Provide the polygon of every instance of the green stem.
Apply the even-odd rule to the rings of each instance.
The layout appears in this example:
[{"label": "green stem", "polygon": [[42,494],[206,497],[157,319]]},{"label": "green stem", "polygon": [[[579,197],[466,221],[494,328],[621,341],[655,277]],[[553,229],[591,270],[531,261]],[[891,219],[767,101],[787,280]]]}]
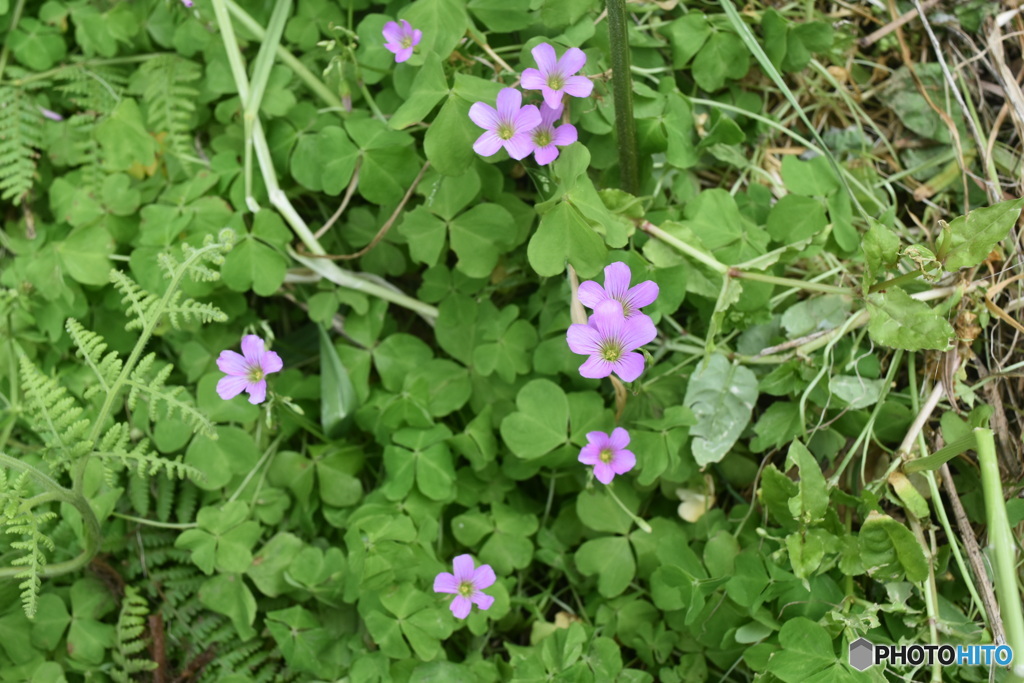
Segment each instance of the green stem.
[{"label": "green stem", "polygon": [[104,66],[144,62],[167,53],[151,53],[149,54],[134,55],[112,58],[82,60],[62,65],[45,71],[27,75],[23,78],[13,79],[9,82],[16,86],[22,86],[34,82],[48,79],[52,76],[68,69],[79,67]]},{"label": "green stem", "polygon": [[[62,486],[44,472],[29,464],[0,452],[0,465],[16,471],[26,472],[38,483],[48,490],[45,499],[38,496],[34,497],[41,502],[58,501],[72,505],[81,515],[83,522],[84,547],[82,552],[73,559],[48,565],[38,573],[42,579],[76,571],[87,564],[98,550],[101,537],[100,524],[87,500],[80,494]],[[14,578],[26,571],[22,566],[0,568],[0,580]]]},{"label": "green stem", "polygon": [[1024,681],[1024,613],[1022,607],[1015,556],[1016,544],[1007,516],[1003,490],[992,431],[985,428],[976,428],[978,459],[988,521],[989,541],[994,551],[993,566],[999,606],[1008,644],[1014,651],[1014,663],[1010,681]]},{"label": "green stem", "polygon": [[606,0],[607,18],[610,48],[610,62],[613,74],[611,83],[613,91],[622,188],[631,194],[637,194],[639,188],[637,140],[633,110],[627,14],[624,0]]},{"label": "green stem", "polygon": [[163,522],[115,512],[111,512],[111,516],[144,525],[161,528],[180,530],[185,530],[195,528],[199,525],[196,523],[177,523]]},{"label": "green stem", "polygon": [[916,281],[921,274],[921,270],[916,270],[897,276],[871,286],[868,293],[875,293],[893,287],[902,285],[911,282]]},{"label": "green stem", "polygon": [[630,510],[628,508],[619,498],[615,493],[611,485],[606,485],[606,489],[612,498],[620,507],[638,526],[642,530],[647,533],[652,533],[652,529],[648,523]]},{"label": "green stem", "polygon": [[[17,0],[10,25],[7,32],[8,37],[14,32],[19,22],[25,4],[25,0]],[[2,77],[10,51],[10,40],[5,40],[2,49],[0,49],[0,77]]]},{"label": "green stem", "polygon": [[[340,98],[309,70],[302,62],[283,47],[277,46],[277,57],[287,66],[317,95],[332,108],[343,109],[343,104]],[[232,0],[216,0],[215,7],[223,3],[240,24],[256,37],[261,42],[267,40],[267,31],[250,15]],[[218,16],[218,22],[223,30],[224,25]]]},{"label": "green stem", "polygon": [[851,296],[853,291],[844,287],[769,275],[755,272],[732,269],[729,275],[735,278],[761,282],[811,291]]},{"label": "green stem", "polygon": [[705,265],[719,274],[724,275],[728,273],[730,268],[720,262],[712,256],[701,251],[666,232],[660,228],[644,220],[639,227],[643,231],[671,246],[681,253]]}]

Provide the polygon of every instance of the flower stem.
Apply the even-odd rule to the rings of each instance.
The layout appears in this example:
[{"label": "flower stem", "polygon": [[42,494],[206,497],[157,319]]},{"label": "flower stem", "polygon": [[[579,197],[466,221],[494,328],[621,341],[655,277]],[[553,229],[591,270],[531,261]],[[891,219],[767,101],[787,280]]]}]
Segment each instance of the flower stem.
[{"label": "flower stem", "polygon": [[643,231],[671,246],[681,253],[705,265],[721,275],[728,273],[730,268],[713,257],[686,243],[647,221],[643,221],[639,226]]},{"label": "flower stem", "polygon": [[1021,595],[1018,588],[1015,552],[1016,544],[1008,519],[992,430],[979,428],[974,430],[977,440],[977,450],[982,485],[988,521],[989,541],[994,550],[993,566],[1000,613],[1006,633],[1007,644],[1014,650],[1015,660],[1010,680],[1017,681],[1024,679],[1024,664],[1019,663],[1024,659],[1024,616],[1021,605]]},{"label": "flower stem", "polygon": [[917,280],[921,273],[921,270],[913,270],[913,271],[894,277],[882,282],[872,285],[869,289],[869,293],[873,293],[887,289],[891,287],[898,286]]},{"label": "flower stem", "polygon": [[811,291],[850,296],[853,292],[848,288],[825,284],[769,275],[755,272],[732,269],[728,275],[738,279],[744,279]]},{"label": "flower stem", "polygon": [[606,489],[612,498],[620,507],[637,525],[642,530],[647,533],[652,533],[652,529],[650,525],[630,510],[627,507],[619,498],[615,493],[612,487],[609,484]]},{"label": "flower stem", "polygon": [[111,512],[111,516],[144,525],[160,528],[183,530],[191,529],[199,527],[197,523],[180,523],[162,522],[116,512]]},{"label": "flower stem", "polygon": [[624,0],[606,0],[611,66],[613,74],[612,82],[619,153],[620,169],[620,177],[623,190],[635,195],[639,190],[637,141],[633,111],[627,14]]}]

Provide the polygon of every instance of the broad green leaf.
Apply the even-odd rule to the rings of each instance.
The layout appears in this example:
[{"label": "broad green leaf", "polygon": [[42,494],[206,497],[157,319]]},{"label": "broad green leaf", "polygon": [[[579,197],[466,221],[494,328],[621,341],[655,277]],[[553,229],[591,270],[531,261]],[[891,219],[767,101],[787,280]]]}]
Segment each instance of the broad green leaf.
[{"label": "broad green leaf", "polygon": [[690,378],[683,404],[692,410],[697,422],[690,429],[693,455],[700,466],[719,461],[728,453],[750,421],[752,410],[758,394],[756,377],[748,368],[730,363],[725,356],[717,354],[712,356],[706,365]]},{"label": "broad green leaf", "polygon": [[104,285],[108,283],[111,264],[109,257],[115,250],[115,245],[108,230],[98,223],[91,226],[74,230],[63,242],[57,244],[57,249],[67,273],[78,282],[91,285]]},{"label": "broad green leaf", "polygon": [[825,629],[816,623],[804,617],[796,617],[785,622],[779,634],[780,650],[773,654],[768,663],[768,670],[773,674],[786,683],[802,683],[810,676],[837,662],[831,636]]},{"label": "broad green leaf", "polygon": [[961,268],[979,265],[987,258],[992,249],[1008,235],[1010,230],[1016,223],[1024,206],[1024,198],[1001,202],[989,207],[976,209],[963,216],[958,217],[949,224],[949,242],[946,246],[945,266],[948,271],[955,271]]},{"label": "broad green leaf", "polygon": [[426,56],[423,66],[419,70],[408,98],[395,112],[389,120],[388,125],[395,129],[403,129],[412,124],[423,120],[430,112],[449,92],[448,86],[441,61],[436,54],[431,53]]},{"label": "broad green leaf", "polygon": [[577,568],[586,576],[598,575],[598,592],[605,597],[614,597],[620,595],[629,585],[635,576],[636,565],[632,549],[627,538],[622,536],[608,536],[587,541],[576,551],[575,558]]},{"label": "broad green leaf", "polygon": [[563,391],[557,384],[545,379],[536,379],[526,384],[519,392],[515,401],[519,411],[506,416],[502,421],[500,428],[501,436],[513,453],[524,459],[534,459],[542,456],[566,442],[569,413],[568,401]]},{"label": "broad green leaf", "polygon": [[542,216],[539,226],[529,243],[527,253],[530,264],[538,275],[545,276],[559,275],[563,272],[567,261],[572,264],[581,278],[594,277],[606,264],[606,248],[603,240],[574,206],[565,202],[559,202],[551,211]]},{"label": "broad green leaf", "polygon": [[788,453],[786,463],[787,467],[797,466],[799,478],[799,493],[789,500],[789,508],[794,517],[802,518],[805,523],[811,523],[823,519],[828,507],[828,492],[826,482],[821,470],[821,466],[807,448],[799,441],[793,441]]},{"label": "broad green leaf", "polygon": [[407,239],[410,254],[413,259],[428,266],[436,265],[440,256],[443,252],[448,229],[446,223],[435,216],[422,205],[404,214],[401,222],[398,227],[399,233]]},{"label": "broad green leaf", "polygon": [[51,650],[55,648],[69,625],[71,618],[64,601],[60,596],[52,593],[45,593],[39,596],[36,614],[32,621],[31,634],[32,644],[41,650]]},{"label": "broad green leaf", "polygon": [[507,210],[496,204],[487,203],[478,205],[461,214],[449,223],[451,247],[458,257],[456,267],[470,277],[486,277],[490,275],[498,261],[500,255],[510,244],[515,232],[515,219]]},{"label": "broad green leaf", "polygon": [[870,336],[875,343],[894,348],[916,351],[926,349],[942,350],[947,349],[954,334],[952,327],[940,313],[921,301],[914,300],[900,287],[891,287],[887,291],[869,295],[867,300],[870,319],[868,328]]},{"label": "broad green leaf", "polygon": [[339,195],[350,182],[358,155],[358,150],[343,129],[337,126],[327,126],[315,134],[300,137],[291,156],[290,167],[293,178],[306,188],[332,195]]},{"label": "broad green leaf", "polygon": [[[628,534],[634,524],[632,518],[619,506],[606,486],[602,485],[582,492],[576,497],[576,508],[577,516],[584,526],[594,530],[622,534]],[[635,514],[639,506],[638,496],[632,487],[619,487],[615,492],[626,506]]]},{"label": "broad green leaf", "polygon": [[423,36],[417,50],[425,54],[434,53],[443,60],[447,59],[465,33],[470,23],[464,9],[465,3],[460,0],[418,0],[409,5],[407,10],[400,13],[400,17],[409,21],[412,26],[422,30]]},{"label": "broad green leaf", "polygon": [[531,25],[534,20],[529,11],[531,7],[531,0],[470,0],[466,8],[489,30],[502,33],[507,33],[524,29]]},{"label": "broad green leaf", "polygon": [[868,277],[864,285],[867,290],[877,277],[894,268],[899,260],[899,237],[891,230],[879,222],[872,221],[871,227],[865,235],[862,247],[866,258]]},{"label": "broad green leaf", "polygon": [[837,295],[828,294],[807,299],[791,305],[782,316],[781,322],[790,338],[797,338],[819,330],[828,330],[837,327],[845,321],[851,307],[851,302],[849,298]]},{"label": "broad green leaf", "polygon": [[112,171],[131,171],[150,167],[156,163],[157,143],[145,127],[139,107],[134,99],[125,97],[118,104],[111,114],[96,125],[95,136],[101,147],[105,167]]},{"label": "broad green leaf", "polygon": [[683,16],[673,21],[660,30],[669,37],[672,46],[673,66],[676,70],[683,68],[693,56],[697,54],[712,33],[712,29],[705,16],[701,11],[692,10]]},{"label": "broad green leaf", "polygon": [[772,207],[767,223],[767,230],[774,240],[783,244],[789,244],[803,240],[813,236],[825,228],[827,223],[824,207],[818,199],[791,194],[783,197]]},{"label": "broad green leaf", "polygon": [[285,609],[267,612],[266,625],[291,670],[316,674],[321,671],[322,665],[320,658],[322,651],[331,643],[332,637],[321,625],[316,615],[298,605]]},{"label": "broad green leaf", "polygon": [[252,626],[256,616],[257,606],[254,597],[240,574],[224,574],[212,577],[203,583],[198,592],[199,602],[210,610],[223,614],[231,620],[238,635],[243,641],[257,636],[257,632]]},{"label": "broad green leaf", "polygon": [[835,550],[837,545],[835,537],[823,529],[817,528],[799,530],[786,537],[786,546],[789,553],[789,558],[795,575],[801,579],[807,580],[817,572],[826,554]]},{"label": "broad green leaf", "polygon": [[240,428],[228,426],[219,426],[215,428],[218,439],[212,439],[203,435],[196,435],[191,442],[185,456],[185,463],[197,468],[206,476],[195,484],[207,490],[216,490],[226,485],[234,476],[248,473],[258,460],[260,455],[250,434]]},{"label": "broad green leaf", "polygon": [[468,116],[471,103],[455,95],[449,97],[431,123],[424,138],[424,153],[434,169],[447,176],[462,176],[473,167],[474,160],[477,156],[472,147],[474,142],[484,131],[471,122]]},{"label": "broad green leaf", "polygon": [[846,403],[848,408],[856,410],[868,407],[877,403],[886,384],[885,379],[870,379],[858,376],[842,375],[833,375],[829,380],[829,392]]},{"label": "broad green leaf", "polygon": [[284,281],[289,262],[279,252],[251,237],[244,239],[228,253],[221,269],[221,275],[226,285],[234,291],[245,292],[251,290],[259,296],[272,296]]},{"label": "broad green leaf", "polygon": [[711,34],[693,60],[692,71],[694,79],[702,89],[712,92],[722,87],[728,79],[739,79],[745,77],[750,65],[750,55],[742,40],[735,33],[719,30]]},{"label": "broad green leaf", "polygon": [[900,581],[904,577],[913,582],[921,582],[928,578],[928,563],[924,552],[911,531],[898,521],[887,515],[872,510],[858,533],[861,553],[861,560],[867,572],[872,578],[883,582]]},{"label": "broad green leaf", "polygon": [[337,353],[326,332],[322,327],[318,327],[320,340],[321,376],[320,386],[321,392],[321,425],[329,438],[335,438],[347,432],[358,405],[358,400],[351,380],[347,371]]},{"label": "broad green leaf", "polygon": [[840,189],[840,183],[827,159],[822,156],[817,156],[807,161],[802,161],[792,155],[787,155],[783,158],[781,172],[784,184],[789,191],[796,194],[806,196],[827,196]]},{"label": "broad green leaf", "polygon": [[67,50],[65,42],[56,28],[48,26],[31,16],[24,16],[17,25],[17,29],[7,36],[7,42],[15,58],[22,64],[35,71],[45,71],[64,58]]},{"label": "broad green leaf", "polygon": [[304,545],[300,538],[288,532],[279,532],[266,543],[262,547],[254,556],[251,565],[247,568],[246,573],[261,592],[269,597],[276,597],[290,591],[292,587],[283,576],[294,558]]}]

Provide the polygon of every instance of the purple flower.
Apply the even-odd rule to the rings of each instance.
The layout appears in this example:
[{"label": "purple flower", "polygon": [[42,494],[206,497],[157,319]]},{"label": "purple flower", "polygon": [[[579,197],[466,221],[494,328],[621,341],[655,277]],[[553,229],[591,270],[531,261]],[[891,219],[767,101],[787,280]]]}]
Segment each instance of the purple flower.
[{"label": "purple flower", "polygon": [[192,8],[194,4],[193,0],[181,0],[182,4],[187,8]]},{"label": "purple flower", "polygon": [[521,85],[526,90],[541,90],[546,104],[553,109],[561,104],[563,92],[575,97],[588,97],[593,89],[593,83],[588,77],[574,75],[586,64],[586,57],[583,51],[578,48],[569,48],[561,58],[557,60],[554,48],[546,42],[538,45],[531,51],[540,69],[528,68],[522,72]]},{"label": "purple flower", "polygon": [[577,130],[570,124],[565,124],[555,127],[555,123],[562,115],[563,107],[552,108],[543,102],[540,108],[541,123],[532,131],[532,139],[535,146],[534,154],[536,162],[540,165],[547,165],[556,159],[559,155],[558,147],[564,147],[577,141]]},{"label": "purple flower", "polygon": [[628,319],[639,313],[640,308],[649,305],[655,301],[659,293],[659,286],[649,279],[630,288],[631,272],[628,266],[622,262],[615,262],[604,268],[605,282],[603,287],[594,281],[585,281],[578,287],[578,298],[584,306],[595,310],[600,302],[610,299],[618,301],[622,306],[624,316]]},{"label": "purple flower", "polygon": [[48,109],[42,107],[38,107],[43,116],[48,119],[54,121],[63,121],[64,117],[58,113]]},{"label": "purple flower", "polygon": [[223,350],[217,360],[218,368],[228,375],[217,382],[217,392],[222,399],[230,400],[245,390],[249,395],[249,403],[258,404],[264,401],[266,396],[266,375],[280,371],[283,366],[281,358],[274,352],[265,350],[264,340],[255,335],[245,335],[241,341],[242,355],[230,350]]},{"label": "purple flower", "polygon": [[597,305],[587,324],[572,324],[567,331],[568,346],[573,353],[591,356],[579,368],[581,376],[589,378],[604,378],[614,372],[624,381],[630,382],[638,378],[644,368],[644,357],[634,350],[653,340],[657,333],[652,321],[647,315],[637,315],[627,320],[623,314],[623,307],[615,300],[607,299]]},{"label": "purple flower", "polygon": [[407,61],[412,55],[414,47],[422,40],[422,31],[418,29],[413,29],[407,20],[401,19],[401,26],[396,22],[392,21],[385,24],[382,33],[387,42],[384,47],[395,54],[395,61],[399,63]]},{"label": "purple flower", "polygon": [[442,572],[437,575],[434,582],[433,591],[440,593],[456,594],[456,596],[449,607],[456,618],[463,619],[469,615],[473,603],[483,610],[489,609],[494,602],[494,598],[481,592],[496,582],[495,572],[488,564],[475,568],[473,559],[468,553],[453,558],[454,574]]},{"label": "purple flower", "polygon": [[587,432],[588,444],[582,448],[578,458],[580,462],[594,467],[594,476],[603,484],[610,484],[616,474],[623,474],[631,470],[636,465],[636,457],[632,452],[626,449],[630,441],[628,431],[622,428],[615,428],[610,435],[599,431]]},{"label": "purple flower", "polygon": [[491,156],[504,147],[512,159],[521,160],[534,151],[534,143],[530,133],[541,124],[541,115],[535,105],[521,106],[522,94],[514,88],[505,88],[497,95],[497,110],[483,102],[474,103],[468,113],[472,121],[486,131],[474,142],[473,150],[483,156]]}]

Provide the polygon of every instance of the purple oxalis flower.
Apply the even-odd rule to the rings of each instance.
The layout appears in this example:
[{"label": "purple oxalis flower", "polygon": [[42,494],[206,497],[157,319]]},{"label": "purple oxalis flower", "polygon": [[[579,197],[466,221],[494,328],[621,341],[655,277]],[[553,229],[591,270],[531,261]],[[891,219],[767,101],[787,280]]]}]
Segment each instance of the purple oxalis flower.
[{"label": "purple oxalis flower", "polygon": [[249,395],[249,402],[254,405],[265,401],[267,385],[266,375],[280,371],[283,366],[282,360],[275,352],[266,350],[262,339],[255,335],[245,335],[241,341],[242,355],[230,350],[223,350],[217,360],[218,368],[228,375],[217,382],[217,392],[222,399],[230,400],[245,390]]},{"label": "purple oxalis flower", "polygon": [[649,279],[630,288],[631,272],[625,262],[614,262],[604,269],[605,278],[603,287],[594,281],[585,281],[578,287],[578,298],[583,305],[595,310],[601,302],[610,299],[618,301],[622,306],[624,316],[628,319],[639,313],[640,308],[649,305],[655,301],[659,293],[659,286]]},{"label": "purple oxalis flower", "polygon": [[181,0],[182,4],[186,7],[191,9],[194,5],[194,4],[193,0]]},{"label": "purple oxalis flower", "polygon": [[436,577],[433,588],[435,592],[455,594],[456,596],[449,606],[455,617],[463,619],[469,615],[473,603],[483,610],[489,609],[494,602],[494,598],[481,592],[495,583],[496,577],[492,568],[485,564],[475,569],[473,558],[468,554],[464,554],[454,558],[453,563],[454,574],[441,571]]},{"label": "purple oxalis flower", "polygon": [[483,156],[491,156],[504,147],[513,159],[521,160],[535,150],[531,132],[541,124],[541,115],[536,106],[532,105],[522,106],[522,94],[514,88],[505,88],[497,95],[497,110],[483,102],[474,103],[468,113],[472,121],[486,131],[478,137],[473,146],[474,151]]},{"label": "purple oxalis flower", "polygon": [[653,340],[657,333],[652,321],[647,315],[638,315],[628,319],[623,315],[623,307],[615,300],[607,299],[598,304],[587,324],[572,324],[567,331],[567,341],[572,353],[591,356],[579,367],[581,376],[589,378],[604,378],[614,372],[624,381],[630,382],[638,378],[644,368],[644,357],[634,350]]},{"label": "purple oxalis flower", "polygon": [[588,444],[582,448],[578,458],[580,462],[594,467],[594,476],[603,484],[610,484],[616,474],[623,474],[631,470],[636,465],[636,457],[632,452],[626,449],[630,441],[628,431],[622,428],[615,428],[610,435],[599,431],[587,432]]},{"label": "purple oxalis flower", "polygon": [[418,29],[413,29],[407,20],[401,19],[401,25],[397,22],[392,21],[385,24],[382,33],[387,42],[384,47],[395,54],[395,61],[399,63],[407,61],[412,55],[414,47],[422,40],[422,31]]},{"label": "purple oxalis flower", "polygon": [[552,108],[543,102],[540,108],[541,122],[532,132],[532,138],[535,146],[534,155],[536,162],[540,165],[547,165],[556,159],[559,155],[558,147],[567,146],[577,141],[577,130],[570,124],[565,124],[555,127],[555,123],[562,115],[563,107]]},{"label": "purple oxalis flower", "polygon": [[578,48],[569,48],[561,58],[557,59],[555,49],[549,43],[541,43],[531,51],[540,69],[528,68],[522,72],[521,85],[526,90],[541,90],[545,101],[549,107],[556,108],[561,104],[563,92],[575,97],[588,97],[593,89],[593,83],[588,77],[575,75],[586,63],[585,53]]}]

